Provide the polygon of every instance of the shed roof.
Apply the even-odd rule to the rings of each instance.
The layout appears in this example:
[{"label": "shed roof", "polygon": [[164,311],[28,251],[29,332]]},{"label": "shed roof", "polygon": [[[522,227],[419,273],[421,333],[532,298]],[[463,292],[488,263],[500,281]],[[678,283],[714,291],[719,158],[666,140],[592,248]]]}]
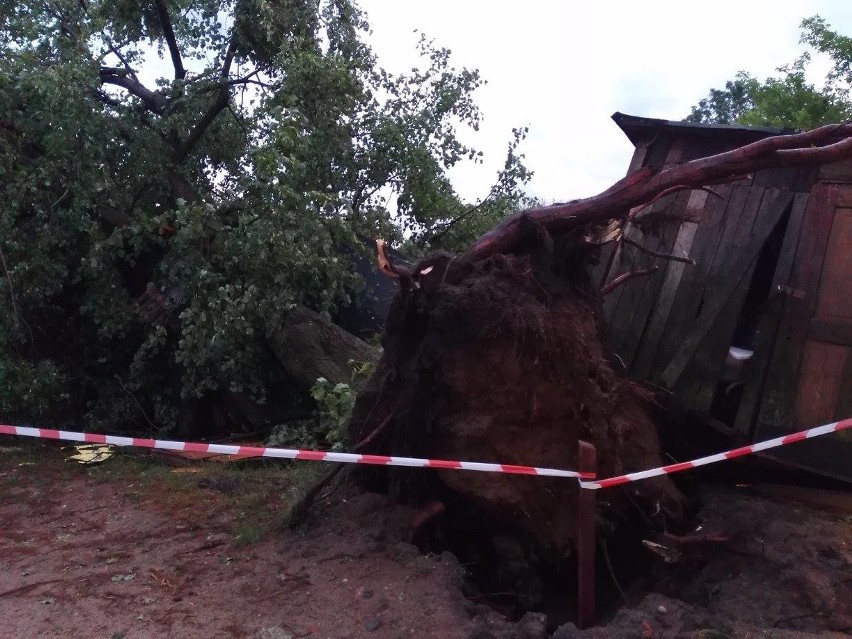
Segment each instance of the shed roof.
[{"label": "shed roof", "polygon": [[622,130],[634,146],[647,142],[662,130],[673,130],[681,133],[699,136],[727,136],[741,140],[755,141],[765,137],[793,132],[793,130],[773,127],[765,127],[721,124],[699,123],[633,116],[616,111],[611,117]]}]

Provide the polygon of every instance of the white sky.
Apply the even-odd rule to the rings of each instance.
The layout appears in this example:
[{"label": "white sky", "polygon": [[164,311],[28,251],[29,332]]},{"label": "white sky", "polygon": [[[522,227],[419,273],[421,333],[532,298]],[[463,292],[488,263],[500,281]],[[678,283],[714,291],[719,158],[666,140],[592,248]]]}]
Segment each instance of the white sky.
[{"label": "white sky", "polygon": [[[852,36],[852,0],[717,0],[712,4],[670,0],[572,2],[565,0],[357,0],[373,30],[368,39],[382,66],[393,72],[405,72],[418,63],[416,29],[434,40],[437,46],[451,48],[453,65],[479,69],[488,84],[476,91],[475,100],[485,117],[478,132],[462,130],[462,139],[484,153],[484,164],[465,163],[451,171],[452,183],[464,200],[474,202],[486,196],[503,162],[513,127],[528,125],[531,132],[521,148],[534,175],[529,191],[547,203],[589,196],[602,191],[624,175],[634,148],[610,117],[617,110],[631,115],[680,120],[712,88],[720,88],[741,69],[761,78],[774,74],[777,67],[792,62],[806,47],[798,43],[801,20],[819,13],[839,33]],[[153,77],[172,74],[170,61],[153,56],[141,77],[153,87]],[[827,64],[815,57],[812,81],[819,85]]]},{"label": "white sky", "polygon": [[797,57],[805,47],[798,43],[800,21],[817,13],[844,35],[852,35],[852,4],[849,0],[789,1],[718,0],[712,3],[659,0],[640,2],[569,2],[565,0],[527,0],[523,2],[472,0],[360,0],[373,30],[369,40],[385,69],[404,72],[416,62],[417,29],[453,52],[454,65],[478,68],[489,83],[474,96],[485,117],[481,129],[463,137],[485,153],[485,164],[453,169],[454,188],[468,201],[485,197],[504,156],[512,127],[530,125],[530,134],[523,146],[528,167],[535,172],[530,191],[546,201],[562,201],[596,194],[624,175],[634,148],[610,118],[615,111],[642,116],[682,120],[711,87],[721,87],[741,69],[762,78]]}]

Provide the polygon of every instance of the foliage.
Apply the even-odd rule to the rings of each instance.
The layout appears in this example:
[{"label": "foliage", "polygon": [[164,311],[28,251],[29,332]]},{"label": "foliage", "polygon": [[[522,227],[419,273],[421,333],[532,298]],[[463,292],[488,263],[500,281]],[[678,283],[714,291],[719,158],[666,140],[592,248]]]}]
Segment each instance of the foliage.
[{"label": "foliage", "polygon": [[341,449],[346,440],[345,428],[354,407],[356,395],[355,390],[347,383],[339,383],[332,385],[326,378],[318,378],[317,382],[311,390],[311,394],[319,406],[319,415],[321,431],[326,432],[325,439],[332,444],[332,449]]},{"label": "foliage", "polygon": [[726,124],[735,123],[807,130],[829,123],[842,122],[852,118],[852,103],[849,98],[849,91],[852,84],[852,39],[831,30],[826,21],[817,15],[802,22],[801,42],[808,45],[818,52],[829,56],[832,66],[826,77],[825,85],[820,89],[807,81],[806,74],[812,56],[806,51],[791,64],[779,67],[779,77],[770,77],[761,82],[745,71],[738,73],[735,79],[727,82],[724,89],[711,89],[708,97],[701,100],[685,120],[695,122],[708,122]]},{"label": "foliage", "polygon": [[408,251],[413,254],[425,252],[432,249],[442,249],[457,250],[467,246],[485,232],[495,226],[499,220],[511,212],[539,205],[538,201],[520,191],[517,185],[528,183],[533,173],[524,166],[524,155],[518,151],[528,132],[528,127],[514,129],[508,147],[506,161],[488,195],[478,203],[464,206],[461,212],[454,210],[444,214],[443,218],[434,218],[430,225],[412,234],[405,246]]},{"label": "foliage", "polygon": [[273,430],[267,443],[272,446],[296,446],[306,448],[320,447],[335,450],[342,450],[347,440],[346,427],[354,407],[358,390],[363,382],[371,375],[375,367],[375,362],[358,363],[350,361],[352,368],[351,380],[347,383],[341,382],[334,384],[323,377],[319,377],[309,393],[316,403],[317,409],[314,417],[309,420],[302,420],[277,426]]},{"label": "foliage", "polygon": [[365,39],[367,20],[351,0],[153,0],[148,3],[64,0],[0,1],[0,309],[0,408],[5,418],[48,425],[79,421],[90,427],[174,429],[187,402],[222,392],[247,393],[261,401],[284,380],[266,342],[288,309],[301,303],[326,313],[350,301],[360,285],[339,247],[376,235],[417,248],[458,248],[524,200],[521,189],[530,176],[517,149],[526,132],[515,131],[506,163],[490,196],[476,206],[462,203],[449,183],[446,171],[461,162],[480,161],[480,153],[459,141],[459,128],[478,126],[481,116],[472,97],[482,81],[477,71],[452,66],[450,52],[423,38],[419,43],[423,64],[400,76],[380,69]]}]

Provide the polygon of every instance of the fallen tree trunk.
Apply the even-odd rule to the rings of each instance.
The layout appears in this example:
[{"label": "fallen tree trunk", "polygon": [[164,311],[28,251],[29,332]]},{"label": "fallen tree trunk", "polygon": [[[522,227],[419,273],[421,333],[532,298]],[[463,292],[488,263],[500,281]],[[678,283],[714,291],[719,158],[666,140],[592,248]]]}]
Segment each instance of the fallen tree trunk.
[{"label": "fallen tree trunk", "polygon": [[[578,438],[596,445],[601,477],[657,466],[663,461],[650,409],[650,396],[641,386],[616,374],[601,340],[600,291],[592,287],[586,270],[598,249],[588,240],[601,228],[622,227],[637,216],[638,208],[668,194],[728,180],[764,168],[827,163],[852,156],[852,125],[833,125],[806,133],[768,138],[745,147],[655,173],[642,168],[596,197],[512,215],[458,256],[441,253],[430,255],[410,270],[393,265],[379,243],[379,268],[399,280],[400,288],[390,310],[383,339],[384,352],[372,378],[358,399],[349,427],[350,441],[361,442],[382,427],[364,451],[369,453],[575,468]],[[425,503],[438,499],[450,504],[445,523],[478,540],[479,564],[495,572],[493,584],[525,595],[527,604],[534,605],[542,589],[536,566],[560,566],[574,549],[576,483],[557,479],[506,477],[448,471],[360,470],[363,479],[406,500]],[[662,529],[681,518],[683,497],[666,476],[607,493],[607,516],[616,525],[638,509],[644,519]],[[620,282],[609,282],[604,291],[612,290]]]},{"label": "fallen tree trunk", "polygon": [[301,388],[310,388],[320,376],[333,383],[346,383],[351,380],[353,367],[351,362],[361,363],[374,361],[379,356],[374,348],[316,312],[304,306],[297,306],[286,313],[278,326],[271,327],[269,341],[271,349],[290,378]]}]

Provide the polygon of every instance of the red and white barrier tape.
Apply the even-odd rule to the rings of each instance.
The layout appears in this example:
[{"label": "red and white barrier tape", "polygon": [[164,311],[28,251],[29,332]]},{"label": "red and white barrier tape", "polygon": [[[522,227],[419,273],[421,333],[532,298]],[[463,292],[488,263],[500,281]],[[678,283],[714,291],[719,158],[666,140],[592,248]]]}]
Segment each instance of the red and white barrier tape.
[{"label": "red and white barrier tape", "polygon": [[662,475],[675,473],[705,465],[738,457],[773,448],[797,442],[807,439],[852,428],[852,419],[846,419],[841,421],[817,427],[724,452],[685,462],[677,463],[657,468],[594,481],[581,481],[581,487],[588,489],[601,489]]},{"label": "red and white barrier tape", "polygon": [[431,468],[571,478],[594,478],[594,473],[579,473],[575,471],[516,465],[414,458],[279,448],[224,445],[135,438],[68,431],[14,426],[0,424],[0,434],[12,435],[121,446],[128,446],[178,451],[251,457],[264,457],[375,465]]},{"label": "red and white barrier tape", "polygon": [[122,446],[128,446],[189,452],[250,457],[264,457],[375,465],[415,467],[572,478],[578,478],[582,487],[588,489],[606,488],[662,475],[675,473],[832,433],[852,428],[852,419],[846,419],[762,442],[693,460],[590,482],[582,479],[594,479],[594,473],[580,473],[576,471],[515,465],[427,459],[321,451],[184,442],[135,438],[77,432],[14,426],[0,424],[0,434],[13,435]]}]

